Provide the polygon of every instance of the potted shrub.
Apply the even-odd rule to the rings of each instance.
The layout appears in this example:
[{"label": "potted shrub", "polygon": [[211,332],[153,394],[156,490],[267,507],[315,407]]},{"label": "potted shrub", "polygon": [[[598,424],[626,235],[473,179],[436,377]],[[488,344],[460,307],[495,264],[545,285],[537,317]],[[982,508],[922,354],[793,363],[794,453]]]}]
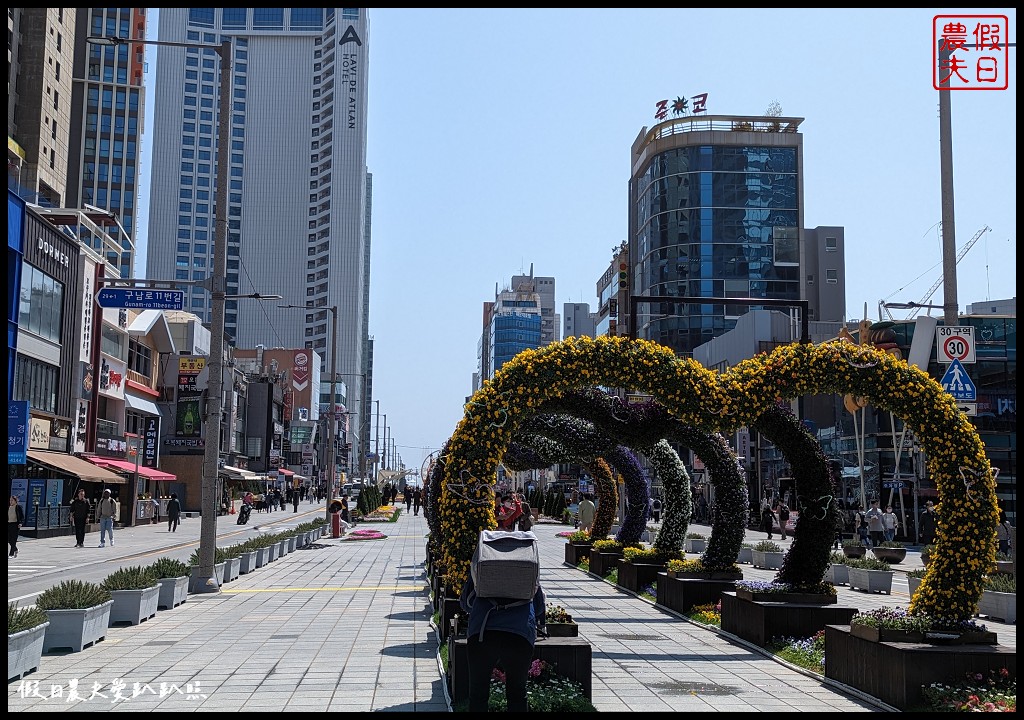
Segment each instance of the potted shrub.
[{"label": "potted shrub", "polygon": [[294,533],[287,535],[287,552],[289,553],[293,552],[297,549],[298,545],[297,541],[297,537]]},{"label": "potted shrub", "polygon": [[847,556],[840,552],[832,552],[829,558],[829,565],[826,570],[825,580],[835,585],[846,585],[849,581],[848,569],[846,564]]},{"label": "potted shrub", "polygon": [[150,567],[132,566],[118,569],[106,577],[101,584],[104,589],[110,592],[113,602],[110,612],[108,624],[112,626],[119,623],[138,624],[156,615],[159,601],[160,585]]},{"label": "potted shrub", "polygon": [[579,627],[572,617],[564,607],[548,603],[546,606],[544,622],[548,637],[578,637]]},{"label": "potted shrub", "polygon": [[687,533],[684,540],[684,550],[688,553],[703,553],[706,549],[706,536],[698,533]]},{"label": "potted shrub", "polygon": [[911,598],[916,594],[917,590],[921,583],[927,572],[926,567],[908,572],[907,577],[909,594]]},{"label": "potted shrub", "polygon": [[270,562],[270,548],[268,544],[264,542],[262,538],[254,538],[248,541],[256,551],[256,568],[262,568]]},{"label": "potted shrub", "polygon": [[189,568],[184,562],[168,557],[162,557],[151,565],[150,569],[156,578],[160,588],[157,609],[172,609],[185,602],[188,594]]},{"label": "potted shrub", "polygon": [[859,540],[854,540],[844,540],[842,546],[842,553],[848,558],[861,558],[865,556],[867,548],[861,544]]},{"label": "potted shrub", "polygon": [[238,578],[240,573],[241,559],[242,550],[241,546],[236,544],[223,549],[224,567],[222,582],[224,583],[232,581]]},{"label": "potted shrub", "polygon": [[624,547],[623,556],[617,563],[618,572],[616,578],[616,585],[633,592],[640,592],[642,588],[656,581],[660,571],[664,570],[667,562],[671,559],[679,557],[679,553],[666,553],[653,548],[649,549],[634,547]]},{"label": "potted shrub", "polygon": [[113,601],[110,592],[94,583],[75,580],[67,580],[46,590],[37,597],[35,606],[47,612],[49,625],[46,629],[42,651],[46,652],[54,648],[70,648],[77,653],[86,647],[104,639],[107,631]]},{"label": "potted shrub", "polygon": [[589,532],[578,530],[569,534],[566,539],[565,552],[564,559],[566,563],[573,566],[577,566],[582,558],[589,558],[589,553],[593,542]]},{"label": "potted shrub", "polygon": [[871,550],[876,559],[892,564],[897,564],[902,562],[905,558],[907,552],[904,543],[897,541],[885,541],[875,547],[872,547]]},{"label": "potted shrub", "polygon": [[[196,592],[196,586],[198,582],[200,571],[200,567],[199,549],[197,548],[189,558],[190,572],[189,592]],[[224,581],[226,556],[223,548],[215,548],[214,573],[213,573],[218,585],[222,585]]]},{"label": "potted shrub", "polygon": [[1016,620],[1015,585],[1015,575],[996,573],[986,576],[984,590],[979,601],[978,614],[1001,620],[1009,624],[1014,624]]},{"label": "potted shrub", "polygon": [[767,569],[781,569],[784,556],[783,548],[775,542],[768,540],[762,540],[753,547],[752,554],[752,566]]},{"label": "potted shrub", "polygon": [[45,633],[48,623],[47,612],[37,607],[20,608],[12,601],[8,607],[8,635],[9,639],[8,660],[8,680],[20,679],[25,675],[37,669],[41,658]]},{"label": "potted shrub", "polygon": [[737,563],[752,564],[752,552],[754,545],[749,543],[741,544],[737,559]]},{"label": "potted shrub", "polygon": [[923,642],[924,632],[930,628],[930,622],[927,617],[910,615],[904,608],[892,608],[883,606],[874,610],[859,612],[852,617],[850,623],[850,631],[852,635],[874,642]]},{"label": "potted shrub", "polygon": [[251,541],[246,541],[239,546],[240,550],[239,559],[240,563],[239,570],[240,574],[247,574],[254,571],[258,567],[257,562],[258,549],[253,545]]},{"label": "potted shrub", "polygon": [[923,565],[927,567],[930,561],[932,553],[933,553],[935,546],[931,544],[927,544],[922,547],[920,553],[920,557]]},{"label": "potted shrub", "polygon": [[997,552],[996,557],[996,564],[994,572],[1010,574],[1015,574],[1015,562],[1006,554],[1001,552]]},{"label": "potted shrub", "polygon": [[888,563],[872,558],[851,559],[847,560],[850,589],[860,589],[870,592],[883,592],[891,595],[892,589],[892,579],[894,571]]}]

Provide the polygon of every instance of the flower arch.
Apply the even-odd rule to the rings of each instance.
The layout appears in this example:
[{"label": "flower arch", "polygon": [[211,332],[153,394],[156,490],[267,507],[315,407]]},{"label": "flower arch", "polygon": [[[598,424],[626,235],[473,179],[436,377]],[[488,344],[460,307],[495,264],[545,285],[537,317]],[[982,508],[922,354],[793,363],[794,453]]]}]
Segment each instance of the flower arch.
[{"label": "flower arch", "polygon": [[995,560],[995,532],[998,515],[994,476],[976,430],[940,385],[923,371],[872,348],[839,341],[820,345],[796,344],[779,347],[770,354],[745,360],[721,374],[707,369],[692,359],[678,359],[670,349],[641,339],[575,337],[515,356],[469,400],[465,415],[450,439],[439,506],[443,560],[448,568],[448,583],[463,584],[479,531],[493,526],[492,510],[483,487],[493,484],[495,469],[515,429],[534,408],[578,388],[600,385],[647,391],[683,422],[711,431],[730,431],[753,424],[776,399],[828,393],[854,394],[870,398],[871,404],[902,418],[920,439],[938,490],[941,511],[934,556],[920,588],[911,603],[911,610],[956,622],[971,618],[982,592],[984,574]]}]

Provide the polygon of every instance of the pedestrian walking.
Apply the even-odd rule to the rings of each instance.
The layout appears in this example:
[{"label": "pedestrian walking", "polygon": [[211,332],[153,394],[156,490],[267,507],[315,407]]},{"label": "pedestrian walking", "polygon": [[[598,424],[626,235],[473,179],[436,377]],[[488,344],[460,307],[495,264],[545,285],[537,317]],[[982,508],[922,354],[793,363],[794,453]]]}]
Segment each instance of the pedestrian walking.
[{"label": "pedestrian walking", "polygon": [[589,533],[591,532],[596,514],[596,507],[592,499],[592,495],[589,493],[585,493],[577,509],[580,530]]},{"label": "pedestrian walking", "polygon": [[766,532],[768,541],[773,539],[773,527],[775,518],[770,501],[768,497],[764,497],[761,502],[760,511],[761,520],[760,521],[760,531]]},{"label": "pedestrian walking", "polygon": [[468,575],[460,599],[460,606],[468,614],[467,655],[469,698],[469,712],[487,712],[491,678],[494,669],[499,663],[504,674],[508,712],[527,712],[527,679],[534,651],[538,625],[543,625],[545,614],[545,598],[542,588],[538,585],[532,601],[510,607],[500,605],[498,600],[476,596],[472,574]]},{"label": "pedestrian walking", "polygon": [[870,501],[870,506],[866,514],[868,529],[872,547],[879,547],[884,540],[884,536],[883,513],[879,505],[879,500],[875,499]]},{"label": "pedestrian walking", "polygon": [[790,511],[787,504],[784,502],[779,502],[775,510],[776,517],[777,517],[780,530],[780,540],[787,540],[787,525],[790,515]]},{"label": "pedestrian walking", "polygon": [[17,545],[20,529],[25,519],[25,512],[15,496],[11,495],[10,500],[8,518],[8,532],[9,558],[16,558],[18,554],[18,549]]},{"label": "pedestrian walking", "polygon": [[411,487],[407,486],[403,492],[404,497],[407,509],[407,513],[411,511],[413,500],[413,495]]},{"label": "pedestrian walking", "polygon": [[70,505],[70,512],[74,525],[76,537],[76,548],[84,548],[84,542],[86,531],[86,524],[91,507],[85,496],[85,489],[79,489],[76,494]]},{"label": "pedestrian walking", "polygon": [[181,506],[176,493],[172,493],[167,505],[168,531],[171,532],[176,532],[179,523],[181,508]]},{"label": "pedestrian walking", "polygon": [[662,501],[658,498],[653,498],[651,501],[651,511],[652,521],[656,523],[660,522],[660,520],[662,509]]},{"label": "pedestrian walking", "polygon": [[113,530],[115,518],[117,514],[117,508],[116,501],[112,498],[110,489],[104,489],[97,508],[97,512],[100,522],[100,527],[101,541],[98,547],[105,548],[106,538],[109,533],[110,546],[114,547],[114,541]]},{"label": "pedestrian walking", "polygon": [[998,552],[1005,556],[1009,557],[1011,546],[1010,542],[1011,532],[1011,526],[1005,513],[1000,511],[1000,521],[997,530]]},{"label": "pedestrian walking", "polygon": [[416,488],[413,492],[413,507],[414,515],[418,516],[422,501],[422,496],[420,488]]},{"label": "pedestrian walking", "polygon": [[898,519],[890,504],[885,510],[882,517],[883,531],[884,541],[894,541],[897,528],[898,528]]},{"label": "pedestrian walking", "polygon": [[292,497],[293,513],[297,513],[299,508],[299,503],[301,498],[300,493],[298,489],[294,489],[292,493]]},{"label": "pedestrian walking", "polygon": [[864,547],[869,547],[870,545],[868,526],[868,522],[864,511],[857,509],[855,516],[855,531],[857,534],[860,542]]},{"label": "pedestrian walking", "polygon": [[929,500],[921,514],[919,524],[919,538],[922,545],[928,545],[934,543],[937,526],[938,516],[934,508],[933,502]]}]

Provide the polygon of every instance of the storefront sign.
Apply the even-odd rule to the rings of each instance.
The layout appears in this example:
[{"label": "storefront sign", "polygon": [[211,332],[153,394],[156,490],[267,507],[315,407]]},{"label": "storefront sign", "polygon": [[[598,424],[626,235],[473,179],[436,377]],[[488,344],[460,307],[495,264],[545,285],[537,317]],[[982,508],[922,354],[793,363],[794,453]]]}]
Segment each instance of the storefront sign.
[{"label": "storefront sign", "polygon": [[26,452],[29,440],[29,403],[25,401],[10,401],[9,406],[9,452],[8,461],[9,465],[20,465],[26,463]]},{"label": "storefront sign", "polygon": [[147,467],[157,467],[159,458],[159,441],[160,417],[147,416],[143,422],[143,451],[142,464]]},{"label": "storefront sign", "polygon": [[101,356],[99,376],[99,393],[107,397],[123,400],[127,368],[126,364],[120,361]]},{"label": "storefront sign", "polygon": [[50,421],[46,419],[32,417],[29,422],[29,440],[28,447],[31,449],[49,450],[50,430]]},{"label": "storefront sign", "polygon": [[128,446],[124,435],[114,435],[100,430],[97,434],[95,449],[96,454],[101,456],[125,459],[128,454]]},{"label": "storefront sign", "polygon": [[199,381],[199,377],[206,367],[206,357],[183,357],[178,360],[179,367],[177,383],[176,406],[175,437],[197,439],[203,437],[202,408],[202,388]]}]

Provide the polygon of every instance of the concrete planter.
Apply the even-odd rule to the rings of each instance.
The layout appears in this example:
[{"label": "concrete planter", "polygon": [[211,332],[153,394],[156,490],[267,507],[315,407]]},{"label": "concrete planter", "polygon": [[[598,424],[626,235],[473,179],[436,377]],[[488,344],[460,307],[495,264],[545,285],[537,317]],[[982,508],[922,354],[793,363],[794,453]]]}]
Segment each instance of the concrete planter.
[{"label": "concrete planter", "polygon": [[299,549],[303,547],[307,544],[307,537],[305,532],[301,532],[295,536],[295,549]]},{"label": "concrete planter", "polygon": [[277,560],[280,554],[280,543],[275,543],[269,546],[269,562],[273,562]]},{"label": "concrete planter", "polygon": [[289,554],[290,553],[295,551],[297,547],[297,536],[292,536],[287,539],[287,545]]},{"label": "concrete planter", "polygon": [[260,568],[263,567],[270,562],[270,548],[259,548],[256,552],[256,568]]},{"label": "concrete planter", "polygon": [[239,558],[240,562],[240,566],[239,570],[240,574],[247,574],[254,571],[258,567],[257,562],[258,551],[250,551],[242,554]]},{"label": "concrete planter", "polygon": [[978,606],[978,614],[1001,620],[1009,624],[1015,624],[1016,618],[1016,612],[1015,593],[1007,593],[984,590]]},{"label": "concrete planter", "polygon": [[83,609],[55,610],[47,610],[49,623],[45,633],[42,652],[57,648],[69,648],[76,653],[104,639],[106,636],[113,599],[99,605]]},{"label": "concrete planter", "polygon": [[684,551],[687,553],[704,553],[706,550],[706,546],[707,542],[706,539],[684,539]]},{"label": "concrete planter", "polygon": [[870,592],[883,592],[891,595],[892,589],[892,580],[894,571],[888,570],[870,570],[848,567],[849,585],[851,589],[860,589]]},{"label": "concrete planter", "polygon": [[289,545],[288,540],[282,540],[278,543],[279,547],[279,551],[278,556],[283,557],[289,553]]},{"label": "concrete planter", "polygon": [[899,564],[905,559],[907,550],[904,548],[875,547],[870,550],[876,559],[892,564]]},{"label": "concrete planter", "polygon": [[185,602],[187,598],[189,581],[188,575],[175,578],[163,578],[158,580],[160,591],[159,589],[158,609],[172,609]]},{"label": "concrete planter", "polygon": [[911,598],[916,594],[918,588],[922,582],[922,578],[912,577],[908,576],[907,578],[909,591]]},{"label": "concrete planter", "polygon": [[222,582],[229,582],[235,580],[239,577],[240,572],[241,558],[239,557],[227,559],[224,564],[224,572],[222,578]]},{"label": "concrete planter", "polygon": [[[199,566],[191,566],[189,586],[189,593],[195,593],[196,591],[199,574]],[[222,585],[224,576],[224,562],[214,565],[214,575],[217,581],[218,585]]]},{"label": "concrete planter", "polygon": [[751,551],[753,567],[768,569],[781,569],[785,552],[765,552],[753,550]]},{"label": "concrete planter", "polygon": [[107,625],[112,626],[122,623],[137,625],[157,615],[160,593],[160,584],[148,588],[111,591],[113,601]]},{"label": "concrete planter", "polygon": [[741,547],[738,554],[737,561],[738,564],[752,564],[752,547]]},{"label": "concrete planter", "polygon": [[848,567],[844,564],[830,564],[827,569],[825,575],[825,580],[834,585],[845,585],[849,583],[849,574]]},{"label": "concrete planter", "polygon": [[38,669],[43,649],[45,633],[49,623],[45,622],[37,626],[14,634],[9,636],[8,663],[8,680],[20,679],[25,675]]}]

